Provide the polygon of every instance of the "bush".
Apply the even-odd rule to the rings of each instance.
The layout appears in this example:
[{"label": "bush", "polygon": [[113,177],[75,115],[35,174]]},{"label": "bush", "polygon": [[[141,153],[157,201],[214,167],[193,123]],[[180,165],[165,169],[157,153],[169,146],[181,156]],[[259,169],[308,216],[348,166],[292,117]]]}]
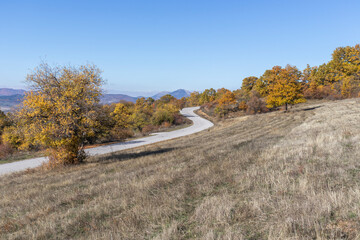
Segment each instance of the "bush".
[{"label": "bush", "polygon": [[129,129],[127,129],[115,127],[110,132],[110,139],[113,140],[122,140],[133,136],[134,135],[132,131]]},{"label": "bush", "polygon": [[266,106],[266,105],[265,101],[258,96],[256,95],[255,95],[251,97],[251,98],[247,103],[247,108],[246,112],[249,114],[264,113],[269,111],[269,110]]},{"label": "bush", "polygon": [[0,144],[0,159],[3,159],[13,154],[14,150],[9,144]]},{"label": "bush", "polygon": [[311,87],[309,88],[304,90],[304,94],[305,98],[310,99],[323,99],[336,100],[344,98],[335,90],[330,87],[332,86],[321,86],[323,85],[315,87]]},{"label": "bush", "polygon": [[142,128],[142,132],[143,134],[147,134],[154,131],[158,130],[158,127],[150,124],[148,125],[147,125]]},{"label": "bush", "polygon": [[155,125],[160,125],[164,122],[166,122],[173,123],[175,118],[173,114],[165,109],[158,109],[154,114],[152,118],[152,123]]},{"label": "bush", "polygon": [[171,127],[172,124],[168,122],[164,122],[161,124],[161,128],[167,128]]},{"label": "bush", "polygon": [[188,123],[189,120],[183,116],[179,114],[175,114],[174,117],[174,123],[175,125],[179,125],[183,124]]}]

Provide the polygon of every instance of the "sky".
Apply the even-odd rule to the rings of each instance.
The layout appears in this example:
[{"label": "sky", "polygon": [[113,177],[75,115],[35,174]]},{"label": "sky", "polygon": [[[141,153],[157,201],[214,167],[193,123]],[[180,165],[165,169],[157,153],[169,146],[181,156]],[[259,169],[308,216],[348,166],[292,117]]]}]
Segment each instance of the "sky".
[{"label": "sky", "polygon": [[219,88],[224,87],[232,90],[240,88],[242,79],[248,76],[261,76],[265,70],[277,65],[283,66],[287,64],[296,65],[301,71],[308,63],[312,66],[319,65],[330,60],[332,51],[337,47],[354,45],[360,43],[360,0],[326,1],[275,1],[255,0],[251,1],[209,0],[165,0],[91,1],[71,0],[33,1],[0,0],[0,87],[26,88],[25,77],[43,61],[53,65],[70,65],[77,66],[88,63],[97,65],[103,71],[102,75],[106,82],[104,89],[109,93],[138,93],[176,90],[180,88],[202,91],[207,88]]}]

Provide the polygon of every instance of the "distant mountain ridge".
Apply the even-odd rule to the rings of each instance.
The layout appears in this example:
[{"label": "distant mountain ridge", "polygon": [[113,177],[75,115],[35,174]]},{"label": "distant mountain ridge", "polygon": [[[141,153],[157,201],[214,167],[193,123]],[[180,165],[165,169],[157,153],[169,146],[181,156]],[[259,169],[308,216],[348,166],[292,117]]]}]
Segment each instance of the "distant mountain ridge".
[{"label": "distant mountain ridge", "polygon": [[[21,103],[26,91],[22,89],[0,88],[0,109],[8,111],[13,107]],[[104,94],[101,98],[101,103],[106,104],[117,103],[121,101],[136,102],[137,99],[142,97],[141,96],[135,97],[130,96],[125,94]],[[189,97],[191,92],[184,89],[179,89],[172,92],[164,91],[157,93],[151,97],[156,100],[167,94],[169,94],[179,99],[183,97]]]},{"label": "distant mountain ridge", "polygon": [[18,89],[6,88],[0,88],[0,96],[5,96],[20,95],[24,95],[26,91],[22,89]]},{"label": "distant mountain ridge", "polygon": [[172,93],[167,91],[164,91],[160,92],[150,97],[156,100],[161,98],[163,96]]},{"label": "distant mountain ridge", "polygon": [[101,103],[103,104],[107,104],[116,103],[122,101],[132,102],[136,102],[136,100],[140,97],[133,97],[123,94],[104,94],[101,98]]},{"label": "distant mountain ridge", "polygon": [[163,96],[168,94],[178,99],[180,99],[184,97],[189,97],[191,92],[187,90],[183,89],[180,89],[176,90],[172,92],[164,91],[157,94],[151,97],[156,100],[161,98]]}]

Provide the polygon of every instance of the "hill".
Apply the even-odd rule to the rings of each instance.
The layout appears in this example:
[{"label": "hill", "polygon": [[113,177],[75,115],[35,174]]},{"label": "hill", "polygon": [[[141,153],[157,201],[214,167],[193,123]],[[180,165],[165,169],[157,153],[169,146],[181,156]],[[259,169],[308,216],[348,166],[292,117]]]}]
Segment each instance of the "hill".
[{"label": "hill", "polygon": [[159,93],[151,97],[156,100],[161,98],[163,96],[167,94],[169,94],[178,99],[180,99],[184,97],[189,97],[190,95],[190,91],[188,91],[183,89],[179,89],[172,92],[170,92],[164,91]]},{"label": "hill", "polygon": [[106,104],[116,103],[121,101],[136,102],[136,99],[140,97],[133,97],[123,94],[106,94],[101,97],[101,103]]},{"label": "hill", "polygon": [[[21,103],[23,97],[26,91],[21,89],[0,88],[0,109],[4,111],[9,111],[13,107]],[[133,97],[128,95],[122,94],[104,94],[101,98],[101,103],[106,104],[116,103],[121,101],[136,102],[137,99],[142,97],[141,96],[137,97]],[[186,90],[182,89],[177,90],[172,92],[161,92],[151,97],[156,100],[167,94],[169,94],[179,99],[183,97],[190,96],[190,92]]]},{"label": "hill", "polygon": [[0,109],[5,112],[9,111],[9,110],[22,102],[24,95],[8,95],[4,96],[0,96]]},{"label": "hill", "polygon": [[5,96],[20,95],[24,95],[26,91],[22,89],[18,89],[6,88],[0,88],[0,96]]},{"label": "hill", "polygon": [[160,92],[152,96],[152,98],[156,100],[161,98],[161,97],[165,95],[169,94],[171,93],[167,91],[163,91],[161,92]]},{"label": "hill", "polygon": [[184,97],[189,97],[191,92],[183,89],[179,89],[175,91],[170,93],[170,95],[171,95],[176,98],[179,99],[183,98]]},{"label": "hill", "polygon": [[360,98],[338,101],[301,104],[286,112],[276,112],[230,119],[219,123],[208,131],[154,145],[90,159],[87,163],[73,167],[54,170],[31,171],[0,177],[0,199],[0,233],[3,238],[46,238],[109,239],[275,239],[358,239],[360,235],[360,166],[358,161],[360,154],[359,140]]}]

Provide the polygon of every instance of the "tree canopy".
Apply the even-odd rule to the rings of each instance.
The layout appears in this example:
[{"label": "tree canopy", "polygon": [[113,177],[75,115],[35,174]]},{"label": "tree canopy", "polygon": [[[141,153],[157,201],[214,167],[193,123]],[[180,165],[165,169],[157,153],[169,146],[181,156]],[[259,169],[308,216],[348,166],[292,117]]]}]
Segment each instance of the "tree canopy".
[{"label": "tree canopy", "polygon": [[103,83],[100,70],[95,65],[89,65],[77,67],[58,66],[52,67],[46,64],[41,64],[35,71],[27,76],[27,82],[29,83],[31,90],[25,97],[21,107],[16,114],[17,126],[23,128],[23,144],[26,146],[30,144],[39,145],[47,148],[50,157],[51,163],[60,164],[69,164],[81,162],[86,157],[83,148],[87,138],[93,136],[100,123],[96,122],[96,106],[99,102],[102,91],[101,87]]}]

